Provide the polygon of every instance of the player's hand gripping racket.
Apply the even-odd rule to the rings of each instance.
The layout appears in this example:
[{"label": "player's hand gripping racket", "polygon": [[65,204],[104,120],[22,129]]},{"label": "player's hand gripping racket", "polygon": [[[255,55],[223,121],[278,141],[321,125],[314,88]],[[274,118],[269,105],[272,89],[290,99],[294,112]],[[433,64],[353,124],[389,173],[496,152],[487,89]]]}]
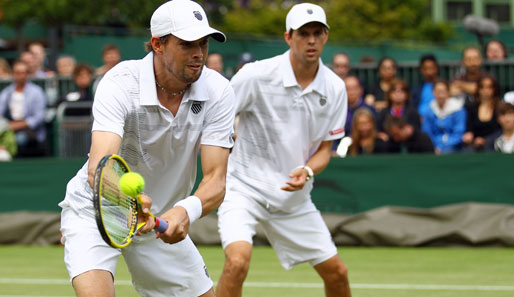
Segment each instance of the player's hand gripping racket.
[{"label": "player's hand gripping racket", "polygon": [[[133,237],[147,222],[142,222],[138,223],[138,214],[142,215],[140,192],[142,188],[132,192],[128,191],[122,191],[120,184],[120,178],[131,170],[121,156],[113,154],[102,157],[96,170],[94,180],[94,199],[95,215],[98,228],[105,242],[116,248],[122,248],[128,246],[131,242]],[[151,216],[156,221],[155,229],[160,232],[165,232],[169,224],[165,221],[156,217],[149,212],[147,215]],[[133,185],[136,190],[138,185]]]}]

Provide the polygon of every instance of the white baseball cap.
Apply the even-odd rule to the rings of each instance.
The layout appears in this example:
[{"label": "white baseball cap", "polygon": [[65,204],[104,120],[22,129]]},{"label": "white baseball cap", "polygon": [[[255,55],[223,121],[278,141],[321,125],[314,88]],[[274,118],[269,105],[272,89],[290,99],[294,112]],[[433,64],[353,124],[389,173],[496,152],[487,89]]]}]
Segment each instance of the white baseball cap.
[{"label": "white baseball cap", "polygon": [[204,10],[198,3],[188,0],[173,0],[165,3],[156,9],[151,18],[150,24],[150,28],[152,36],[160,37],[171,34],[180,39],[187,41],[195,41],[209,35],[219,42],[226,42],[226,36],[221,32],[210,27],[207,17]]},{"label": "white baseball cap", "polygon": [[302,26],[308,23],[313,22],[318,22],[322,24],[328,28],[330,28],[327,23],[325,13],[322,7],[318,5],[309,3],[301,3],[293,6],[288,13],[286,19],[286,31],[290,31],[291,29],[296,30]]}]

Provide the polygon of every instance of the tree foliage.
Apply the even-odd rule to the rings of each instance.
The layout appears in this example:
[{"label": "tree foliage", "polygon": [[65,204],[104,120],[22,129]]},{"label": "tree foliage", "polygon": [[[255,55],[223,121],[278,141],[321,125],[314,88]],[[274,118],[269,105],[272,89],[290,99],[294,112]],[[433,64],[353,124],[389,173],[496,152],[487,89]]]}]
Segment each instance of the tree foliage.
[{"label": "tree foliage", "polygon": [[[448,39],[453,33],[452,27],[447,24],[436,24],[432,22],[430,17],[429,0],[405,0],[401,1],[393,0],[370,1],[366,0],[345,0],[343,1],[313,1],[324,7],[327,15],[328,22],[331,27],[331,39],[351,38],[356,39],[368,39],[379,41],[393,39],[407,39],[436,41],[440,42]],[[268,34],[281,35],[285,29],[285,17],[289,9],[296,2],[290,1],[262,0],[253,0],[248,7],[237,6],[226,14],[222,26],[225,31],[230,32]]]},{"label": "tree foliage", "polygon": [[[387,0],[373,1],[365,0],[319,1],[313,0],[325,8],[331,31],[331,39],[351,38],[380,41],[392,39],[406,39],[436,41],[446,41],[454,30],[448,24],[435,24],[430,20],[429,0]],[[152,12],[166,0],[20,0],[0,0],[0,9],[3,13],[2,23],[14,27],[22,26],[25,21],[32,19],[45,25],[58,26],[67,24],[103,26],[121,26],[135,28],[148,28]],[[198,0],[206,10],[211,23],[228,33],[248,33],[281,36],[285,30],[285,17],[289,8],[298,1],[258,0],[237,1],[233,0]]]}]

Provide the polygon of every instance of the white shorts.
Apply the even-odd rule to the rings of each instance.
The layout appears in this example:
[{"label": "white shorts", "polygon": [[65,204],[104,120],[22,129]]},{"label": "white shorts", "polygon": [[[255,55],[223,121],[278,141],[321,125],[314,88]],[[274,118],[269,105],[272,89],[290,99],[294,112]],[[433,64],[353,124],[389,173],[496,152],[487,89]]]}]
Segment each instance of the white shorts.
[{"label": "white shorts", "polygon": [[114,278],[118,255],[123,255],[132,277],[132,283],[141,296],[163,297],[168,296],[200,296],[212,288],[213,283],[208,274],[203,259],[189,237],[176,244],[166,244],[159,239],[155,239],[153,232],[142,236],[137,236],[129,246],[122,249],[115,249],[106,244],[98,231],[92,210],[77,212],[70,208],[63,208],[61,216],[61,225],[62,239],[65,249],[64,259],[71,279],[90,270],[105,270],[111,272]]},{"label": "white shorts", "polygon": [[252,239],[256,232],[256,227],[259,223],[263,229],[268,240],[276,252],[282,266],[287,270],[301,263],[308,262],[313,266],[323,262],[337,254],[337,250],[330,233],[318,210],[313,206],[308,205],[307,210],[302,210],[292,213],[287,213],[280,211],[275,211],[245,194],[231,190],[226,193],[225,199],[218,211],[218,226],[222,244],[224,249],[231,243],[238,241],[253,243]]}]

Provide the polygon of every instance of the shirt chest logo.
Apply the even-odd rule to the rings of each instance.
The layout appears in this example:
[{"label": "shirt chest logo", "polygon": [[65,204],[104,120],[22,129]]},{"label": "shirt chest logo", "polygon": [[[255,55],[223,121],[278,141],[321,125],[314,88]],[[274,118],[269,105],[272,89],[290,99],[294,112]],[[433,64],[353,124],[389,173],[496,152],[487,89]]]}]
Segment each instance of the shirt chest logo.
[{"label": "shirt chest logo", "polygon": [[203,106],[201,102],[195,101],[191,106],[191,110],[193,113],[194,114],[199,114],[201,111]]},{"label": "shirt chest logo", "polygon": [[321,96],[319,102],[321,106],[322,106],[326,105],[327,101],[327,97],[325,96]]}]

